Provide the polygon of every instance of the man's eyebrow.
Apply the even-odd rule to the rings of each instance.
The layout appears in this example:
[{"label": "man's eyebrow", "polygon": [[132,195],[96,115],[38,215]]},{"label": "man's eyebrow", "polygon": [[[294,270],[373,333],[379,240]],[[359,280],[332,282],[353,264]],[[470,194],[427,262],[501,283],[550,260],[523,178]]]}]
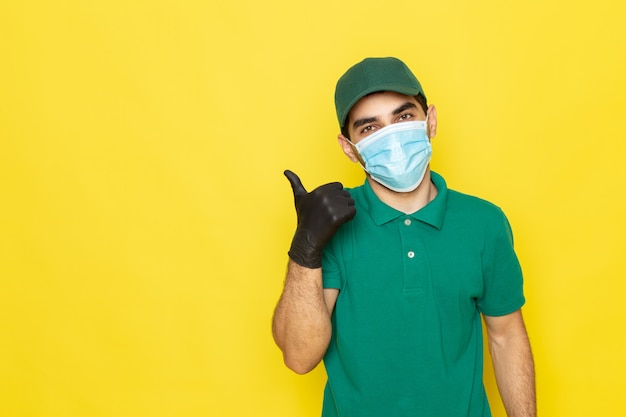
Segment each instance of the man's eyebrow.
[{"label": "man's eyebrow", "polygon": [[411,109],[415,109],[417,108],[416,104],[415,104],[411,102],[406,102],[406,103],[402,105],[396,109],[392,112],[393,115],[397,115],[407,110]]},{"label": "man's eyebrow", "polygon": [[367,118],[363,118],[355,120],[353,124],[353,128],[355,129],[366,124],[375,122],[379,119],[376,117],[365,117]]},{"label": "man's eyebrow", "polygon": [[[378,117],[366,117],[359,119],[355,120],[353,124],[353,128],[355,129],[366,124],[371,123],[378,121]],[[410,102],[406,102],[406,103],[402,105],[396,109],[392,111],[392,115],[397,115],[402,113],[407,110],[412,109],[416,109],[417,107],[415,103]]]}]

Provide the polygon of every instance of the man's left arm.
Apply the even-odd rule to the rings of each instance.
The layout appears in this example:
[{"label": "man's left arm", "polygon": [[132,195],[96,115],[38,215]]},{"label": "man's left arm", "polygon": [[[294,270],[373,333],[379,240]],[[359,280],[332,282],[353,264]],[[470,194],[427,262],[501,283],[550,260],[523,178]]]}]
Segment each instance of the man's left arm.
[{"label": "man's left arm", "polygon": [[488,344],[494,367],[497,383],[508,417],[536,417],[536,397],[535,386],[534,363],[528,337],[520,309],[510,314],[503,316],[484,316],[488,334]]}]

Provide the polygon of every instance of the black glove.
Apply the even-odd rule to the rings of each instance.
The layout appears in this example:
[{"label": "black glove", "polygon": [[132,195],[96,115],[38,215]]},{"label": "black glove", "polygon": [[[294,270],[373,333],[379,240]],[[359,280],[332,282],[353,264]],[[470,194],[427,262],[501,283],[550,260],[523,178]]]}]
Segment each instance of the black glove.
[{"label": "black glove", "polygon": [[323,185],[308,193],[295,173],[288,170],[283,172],[290,182],[293,190],[298,223],[296,231],[288,254],[292,260],[302,266],[309,268],[321,268],[322,251],[325,245],[332,237],[342,224],[352,219],[356,213],[354,202],[348,191],[344,190],[341,183],[336,182]]}]

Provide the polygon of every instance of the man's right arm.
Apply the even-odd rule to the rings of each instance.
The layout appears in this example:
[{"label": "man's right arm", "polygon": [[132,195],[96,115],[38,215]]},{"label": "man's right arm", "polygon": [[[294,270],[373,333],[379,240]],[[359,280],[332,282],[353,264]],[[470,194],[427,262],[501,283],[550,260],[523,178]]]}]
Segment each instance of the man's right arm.
[{"label": "man's right arm", "polygon": [[273,321],[273,333],[275,341],[283,353],[285,364],[291,369],[300,374],[309,372],[321,361],[329,344],[332,332],[330,319],[338,293],[336,289],[324,289],[322,281],[322,252],[324,247],[342,224],[352,219],[356,213],[353,199],[339,182],[322,185],[311,192],[307,192],[297,175],[290,171],[285,171],[285,175],[291,183],[298,220],[298,224],[289,252],[290,259],[283,292],[275,311]]},{"label": "man's right arm", "polygon": [[307,373],[316,367],[322,359],[329,344],[332,332],[330,319],[338,293],[337,289],[323,289],[321,268],[312,269],[301,266],[290,259],[284,289],[274,314],[272,327],[274,339],[283,353],[284,361],[287,367],[299,374]]}]

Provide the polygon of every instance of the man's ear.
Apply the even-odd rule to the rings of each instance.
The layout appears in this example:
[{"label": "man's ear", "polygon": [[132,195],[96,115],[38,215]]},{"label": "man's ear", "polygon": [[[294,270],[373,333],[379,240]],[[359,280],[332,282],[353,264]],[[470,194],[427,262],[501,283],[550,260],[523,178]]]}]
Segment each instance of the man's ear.
[{"label": "man's ear", "polygon": [[436,135],[437,129],[437,113],[436,109],[434,105],[430,105],[428,108],[427,117],[428,122],[427,123],[427,134],[429,138],[429,139],[433,139]]},{"label": "man's ear", "polygon": [[351,161],[355,163],[359,161],[358,157],[354,148],[349,139],[342,134],[338,134],[338,142],[344,153]]}]

